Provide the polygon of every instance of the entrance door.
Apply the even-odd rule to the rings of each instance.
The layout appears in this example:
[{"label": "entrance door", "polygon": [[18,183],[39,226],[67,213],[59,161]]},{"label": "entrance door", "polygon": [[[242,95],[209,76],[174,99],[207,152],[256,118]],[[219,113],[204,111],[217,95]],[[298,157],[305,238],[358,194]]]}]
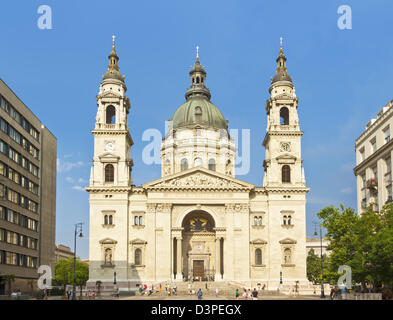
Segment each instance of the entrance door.
[{"label": "entrance door", "polygon": [[204,276],[204,260],[193,260],[193,276],[194,278],[198,277],[198,279],[202,279]]}]

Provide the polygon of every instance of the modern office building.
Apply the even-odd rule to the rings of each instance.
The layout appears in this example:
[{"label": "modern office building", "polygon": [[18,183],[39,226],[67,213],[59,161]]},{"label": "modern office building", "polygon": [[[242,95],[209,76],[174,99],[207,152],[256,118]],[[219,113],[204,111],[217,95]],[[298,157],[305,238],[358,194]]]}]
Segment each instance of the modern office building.
[{"label": "modern office building", "polygon": [[357,139],[355,144],[356,158],[356,166],[354,169],[354,173],[357,179],[357,200],[358,212],[361,213],[364,207],[374,203],[374,211],[380,211],[387,202],[392,201],[392,182],[391,163],[393,155],[393,140],[391,140],[391,131],[393,127],[393,100],[385,105],[377,114],[377,117],[370,120],[367,124],[364,132]]},{"label": "modern office building", "polygon": [[30,290],[29,280],[38,278],[38,266],[43,265],[48,265],[54,268],[56,205],[56,172],[57,140],[54,136],[4,82],[0,78],[0,278],[0,294],[8,290],[7,285],[8,281],[4,281],[7,275],[13,275],[15,280],[11,282],[11,289]]}]

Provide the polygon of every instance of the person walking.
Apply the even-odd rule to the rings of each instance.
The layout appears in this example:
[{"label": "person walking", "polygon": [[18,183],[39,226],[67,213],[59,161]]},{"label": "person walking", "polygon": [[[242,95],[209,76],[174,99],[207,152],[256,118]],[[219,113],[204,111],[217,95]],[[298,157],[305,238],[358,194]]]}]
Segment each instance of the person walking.
[{"label": "person walking", "polygon": [[202,291],[200,287],[197,293],[198,299],[201,300],[202,300]]},{"label": "person walking", "polygon": [[255,287],[252,293],[252,299],[254,300],[258,300],[258,291],[256,289]]},{"label": "person walking", "polygon": [[248,299],[252,300],[250,299],[252,299],[252,294],[250,289],[248,289],[247,295]]},{"label": "person walking", "polygon": [[245,288],[242,296],[244,300],[247,300],[247,292]]},{"label": "person walking", "polygon": [[239,296],[239,292],[238,287],[235,292],[236,301],[237,299],[238,301]]}]

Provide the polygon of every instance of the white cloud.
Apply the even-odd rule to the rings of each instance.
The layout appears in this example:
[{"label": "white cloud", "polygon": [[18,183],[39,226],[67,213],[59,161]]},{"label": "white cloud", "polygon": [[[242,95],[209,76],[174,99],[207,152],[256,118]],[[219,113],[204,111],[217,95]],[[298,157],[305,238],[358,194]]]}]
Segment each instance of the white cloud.
[{"label": "white cloud", "polygon": [[79,191],[85,191],[84,187],[79,186],[75,185],[77,186],[73,186],[72,189]]},{"label": "white cloud", "polygon": [[74,179],[70,177],[66,177],[66,179],[65,180],[70,183],[74,183]]},{"label": "white cloud", "polygon": [[340,192],[346,194],[351,194],[352,192],[352,188],[350,187],[346,187],[348,188],[341,189]]},{"label": "white cloud", "polygon": [[78,183],[87,183],[87,181],[82,178],[79,178],[78,181]]},{"label": "white cloud", "polygon": [[81,161],[75,162],[66,162],[62,163],[58,157],[57,159],[57,171],[60,172],[67,172],[71,170],[76,167],[80,167],[84,165],[85,164]]}]

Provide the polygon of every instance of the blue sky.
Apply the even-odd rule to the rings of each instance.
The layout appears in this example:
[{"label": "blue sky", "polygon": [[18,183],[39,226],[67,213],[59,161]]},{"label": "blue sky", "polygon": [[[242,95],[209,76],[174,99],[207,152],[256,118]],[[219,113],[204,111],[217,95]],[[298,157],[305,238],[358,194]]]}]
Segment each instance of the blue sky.
[{"label": "blue sky", "polygon": [[[299,113],[301,128],[305,132],[302,142],[304,164],[307,182],[311,190],[307,198],[307,235],[313,235],[315,214],[326,205],[342,203],[346,206],[356,207],[355,178],[352,170],[355,165],[354,143],[366,124],[392,97],[390,76],[393,71],[393,43],[391,39],[391,19],[393,3],[387,0],[369,1],[352,0],[338,1],[289,1],[205,1],[119,1],[33,0],[17,1],[3,0],[1,4],[0,35],[0,76],[49,129],[54,133],[58,140],[58,156],[60,163],[57,179],[57,242],[73,247],[73,225],[84,221],[85,237],[78,241],[78,255],[88,259],[88,194],[82,189],[88,182],[93,151],[93,137],[90,131],[94,125],[96,113],[96,96],[102,75],[106,70],[112,35],[116,33],[120,70],[125,76],[132,107],[129,122],[134,143],[132,154],[135,165],[133,171],[134,182],[138,185],[160,177],[160,167],[143,165],[141,154],[146,144],[141,138],[145,129],[157,128],[164,132],[164,120],[170,119],[175,111],[184,101],[184,94],[188,83],[188,72],[195,59],[195,46],[200,45],[200,59],[207,71],[207,85],[211,90],[213,103],[219,107],[232,128],[251,130],[251,169],[249,174],[238,178],[258,185],[262,184],[264,152],[262,145],[266,126],[265,100],[269,97],[268,88],[276,67],[275,60],[279,50],[279,37],[283,37],[288,70],[294,81],[299,102]],[[38,7],[44,4],[52,8],[53,30],[41,30],[37,27]],[[344,3],[352,8],[352,30],[341,30],[337,27],[338,7]]]}]

